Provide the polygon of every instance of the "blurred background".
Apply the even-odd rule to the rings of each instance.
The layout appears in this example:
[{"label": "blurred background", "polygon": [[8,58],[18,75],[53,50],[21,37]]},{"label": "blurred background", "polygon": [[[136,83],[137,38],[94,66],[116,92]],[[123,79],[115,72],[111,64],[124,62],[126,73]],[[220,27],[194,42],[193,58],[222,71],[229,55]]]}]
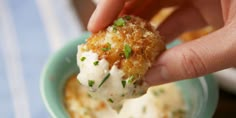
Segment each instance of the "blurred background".
[{"label": "blurred background", "polygon": [[[40,74],[44,65],[51,54],[60,48],[70,40],[74,40],[84,32],[85,32],[89,17],[95,8],[95,4],[90,0],[0,0],[0,118],[45,118],[50,117],[42,101],[39,88]],[[224,76],[220,73],[214,74],[218,77],[223,89],[220,90],[220,98],[218,107],[214,117],[218,118],[227,117],[228,118],[232,116],[236,113],[236,98],[235,93],[236,89],[232,90],[232,88],[226,86],[230,85],[221,81]],[[214,31],[214,29],[210,27],[206,27],[192,32],[188,32],[180,36],[180,39],[184,42],[189,41]],[[176,8],[169,8],[162,11],[152,19],[151,23],[156,26],[170,14]],[[235,84],[229,82],[235,89]],[[232,75],[230,77],[236,79],[236,76]],[[231,92],[226,92],[225,90],[229,91]]]}]

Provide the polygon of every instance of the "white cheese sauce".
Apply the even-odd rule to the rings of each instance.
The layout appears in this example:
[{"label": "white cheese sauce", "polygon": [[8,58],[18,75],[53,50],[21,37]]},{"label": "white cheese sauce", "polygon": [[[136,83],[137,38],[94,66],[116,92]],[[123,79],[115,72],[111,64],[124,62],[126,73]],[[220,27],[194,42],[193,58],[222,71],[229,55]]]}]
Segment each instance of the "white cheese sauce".
[{"label": "white cheese sauce", "polygon": [[[80,69],[80,73],[78,74],[77,78],[81,84],[89,90],[89,94],[96,99],[99,99],[104,101],[115,110],[119,112],[119,115],[115,114],[113,115],[122,118],[159,118],[166,117],[171,118],[175,111],[183,111],[184,107],[184,103],[181,95],[174,85],[168,84],[164,86],[153,87],[147,90],[147,94],[137,98],[133,99],[127,99],[130,98],[138,97],[137,93],[143,94],[147,89],[141,86],[135,87],[133,83],[129,83],[125,80],[126,84],[122,84],[123,79],[122,79],[125,74],[120,68],[119,70],[115,64],[109,70],[109,63],[104,59],[98,60],[98,54],[91,51],[81,51],[82,47],[78,45],[77,62]],[[90,85],[89,81],[93,81],[93,85]],[[135,95],[134,91],[138,91]],[[94,64],[95,61],[98,64]]]},{"label": "white cheese sauce", "polygon": [[67,89],[70,88],[76,84],[78,86],[72,90],[71,89],[66,91],[67,98],[65,102],[67,105],[67,110],[69,111],[72,118],[185,118],[187,110],[181,93],[174,83],[170,83],[172,84],[167,84],[150,88],[148,90],[146,94],[140,97],[134,99],[130,99],[125,101],[124,102],[123,108],[121,109],[119,113],[116,112],[106,105],[107,104],[102,105],[103,101],[96,99],[92,97],[88,97],[86,89],[78,84],[75,83],[75,81],[71,81],[72,86],[66,86]]},{"label": "white cheese sauce", "polygon": [[[145,93],[146,89],[144,86],[136,86],[132,83],[127,82],[122,79],[125,74],[122,70],[118,69],[116,65],[113,65],[109,71],[109,63],[104,59],[99,60],[97,54],[92,52],[93,51],[81,51],[82,46],[78,46],[77,61],[77,63],[80,69],[80,72],[77,77],[79,81],[82,85],[87,87],[90,91],[90,94],[94,97],[107,101],[108,104],[114,109],[118,111],[122,107],[123,101],[123,100],[141,95],[141,94]],[[89,85],[89,83],[92,84],[88,81],[92,81],[93,85]],[[94,63],[97,61],[97,62],[96,66]],[[134,91],[138,91],[139,92],[134,92]],[[126,83],[122,83],[122,81],[124,82]]]},{"label": "white cheese sauce", "polygon": [[173,84],[164,84],[166,85],[157,86],[149,88],[146,94],[138,98],[127,100],[124,103],[123,107],[118,115],[119,117],[120,118],[131,118],[129,117],[136,118],[184,118],[185,116],[186,108],[181,94],[177,87]]}]

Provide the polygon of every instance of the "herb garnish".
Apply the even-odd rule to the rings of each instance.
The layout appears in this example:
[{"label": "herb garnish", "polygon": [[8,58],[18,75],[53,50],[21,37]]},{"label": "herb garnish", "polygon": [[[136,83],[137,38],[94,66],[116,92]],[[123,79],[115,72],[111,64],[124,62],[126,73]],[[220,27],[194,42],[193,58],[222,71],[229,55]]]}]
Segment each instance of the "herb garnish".
[{"label": "herb garnish", "polygon": [[81,57],[80,60],[83,61],[87,58],[85,57]]},{"label": "herb garnish", "polygon": [[116,32],[117,31],[117,27],[114,25],[112,26],[113,32]]},{"label": "herb garnish", "polygon": [[159,89],[160,93],[164,93],[166,91],[162,88]]},{"label": "herb garnish", "polygon": [[127,44],[125,44],[124,49],[124,53],[127,60],[130,56],[131,54],[131,50],[132,51],[130,46]]},{"label": "herb garnish", "polygon": [[116,21],[115,20],[113,25],[120,27],[125,25],[125,20],[122,18],[118,18]]},{"label": "herb garnish", "polygon": [[127,15],[127,16],[124,17],[125,19],[130,20],[131,18],[131,17]]},{"label": "herb garnish", "polygon": [[178,109],[172,112],[172,114],[176,116],[179,115],[181,116],[182,114],[183,116],[186,111],[183,109]]},{"label": "herb garnish", "polygon": [[121,97],[124,97],[125,95],[126,94],[122,94]]},{"label": "herb garnish", "polygon": [[103,51],[107,51],[111,49],[111,44],[109,43],[107,43],[107,47],[102,48]]},{"label": "herb garnish", "polygon": [[88,93],[87,94],[87,95],[90,99],[92,96]]},{"label": "herb garnish", "polygon": [[126,81],[124,80],[121,81],[123,87],[124,89],[126,85]]},{"label": "herb garnish", "polygon": [[146,113],[146,106],[143,106],[142,111],[144,113]]},{"label": "herb garnish", "polygon": [[95,66],[99,64],[99,61],[96,61],[93,63]]},{"label": "herb garnish", "polygon": [[92,86],[96,83],[95,82],[94,80],[88,80],[88,83],[89,87],[94,87]]},{"label": "herb garnish", "polygon": [[108,73],[104,78],[98,87],[99,88],[103,85],[106,80],[110,77],[110,73]]},{"label": "herb garnish", "polygon": [[133,75],[131,76],[126,80],[128,84],[131,84],[134,80],[134,76]]},{"label": "herb garnish", "polygon": [[110,98],[107,100],[112,103],[115,102]]},{"label": "herb garnish", "polygon": [[152,92],[154,96],[159,96],[160,93],[158,91],[154,91]]},{"label": "herb garnish", "polygon": [[159,88],[161,89],[155,90],[152,92],[154,96],[158,96],[163,93],[165,92],[163,88]]}]

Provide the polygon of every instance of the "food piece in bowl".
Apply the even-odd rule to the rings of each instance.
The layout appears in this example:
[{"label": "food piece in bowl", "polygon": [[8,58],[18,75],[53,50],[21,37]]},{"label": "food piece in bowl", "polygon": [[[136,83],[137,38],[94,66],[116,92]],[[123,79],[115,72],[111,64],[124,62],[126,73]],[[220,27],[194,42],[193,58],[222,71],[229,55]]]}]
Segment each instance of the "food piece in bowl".
[{"label": "food piece in bowl", "polygon": [[87,87],[90,91],[91,95],[96,97],[100,99],[106,100],[114,109],[119,110],[121,106],[124,99],[132,98],[140,96],[144,94],[148,88],[145,82],[143,77],[154,61],[165,49],[165,45],[160,35],[154,30],[150,24],[140,18],[132,16],[123,16],[114,21],[113,25],[109,26],[106,30],[103,30],[95,34],[88,38],[86,44],[78,45],[77,62],[80,69],[80,73],[78,75],[78,79],[81,84]]},{"label": "food piece in bowl", "polygon": [[99,99],[93,98],[92,98],[85,87],[80,85],[77,81],[76,76],[71,76],[66,82],[64,90],[64,99],[65,107],[69,114],[70,118],[117,118],[112,116],[115,114],[116,115],[115,111],[111,110],[111,108],[107,106],[107,104],[103,101]]},{"label": "food piece in bowl", "polygon": [[181,92],[178,87],[175,83],[165,84],[166,85],[157,86],[149,88],[146,94],[138,98],[126,100],[119,114],[113,110],[103,101],[90,96],[88,93],[86,88],[78,83],[76,79],[76,76],[72,76],[65,84],[64,99],[65,107],[69,114],[71,118],[133,118],[187,118],[186,114],[188,111],[186,108],[186,104],[184,100]]}]

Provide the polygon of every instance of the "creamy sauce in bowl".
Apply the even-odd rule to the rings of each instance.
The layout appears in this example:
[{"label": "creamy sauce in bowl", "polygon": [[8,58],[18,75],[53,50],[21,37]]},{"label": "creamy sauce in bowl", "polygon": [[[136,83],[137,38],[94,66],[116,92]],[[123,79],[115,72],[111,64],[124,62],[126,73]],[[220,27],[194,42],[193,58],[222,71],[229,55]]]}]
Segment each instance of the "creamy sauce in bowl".
[{"label": "creamy sauce in bowl", "polygon": [[94,98],[88,93],[86,88],[78,83],[75,76],[72,76],[67,82],[65,86],[64,99],[65,106],[71,118],[185,118],[186,111],[186,107],[181,93],[177,86],[173,83],[149,88],[146,94],[140,97],[134,99],[130,99],[125,101],[122,109],[118,113],[109,107],[108,103],[98,98]]}]

